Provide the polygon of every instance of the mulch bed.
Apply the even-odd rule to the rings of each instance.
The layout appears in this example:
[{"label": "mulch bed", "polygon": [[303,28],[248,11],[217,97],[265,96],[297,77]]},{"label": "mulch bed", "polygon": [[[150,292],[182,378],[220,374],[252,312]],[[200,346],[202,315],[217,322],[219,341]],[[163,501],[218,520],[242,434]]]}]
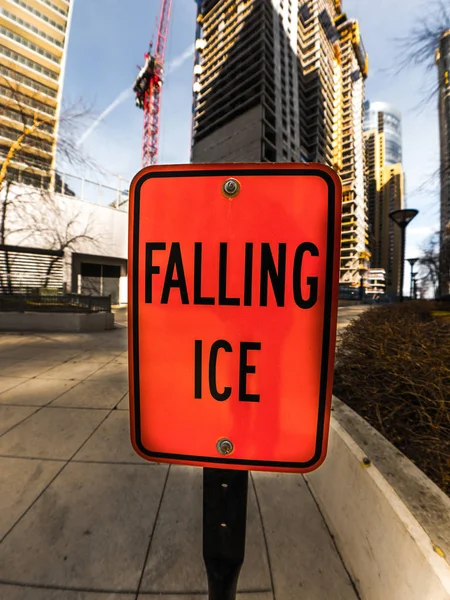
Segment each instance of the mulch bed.
[{"label": "mulch bed", "polygon": [[450,494],[450,303],[426,301],[415,301],[372,308],[353,321],[342,333],[338,350],[334,387],[334,394],[346,403],[378,430],[411,460],[446,493]]}]

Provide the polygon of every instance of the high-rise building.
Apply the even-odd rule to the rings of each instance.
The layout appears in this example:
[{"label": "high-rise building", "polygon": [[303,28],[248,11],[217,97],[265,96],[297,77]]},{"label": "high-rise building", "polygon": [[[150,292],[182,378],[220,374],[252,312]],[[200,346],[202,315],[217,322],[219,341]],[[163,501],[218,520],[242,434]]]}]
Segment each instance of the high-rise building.
[{"label": "high-rise building", "polygon": [[346,14],[338,14],[336,22],[340,36],[339,50],[342,69],[342,134],[341,138],[342,148],[342,167],[340,171],[343,185],[343,205],[340,274],[340,282],[358,286],[363,272],[360,267],[366,267],[369,256],[368,249],[368,232],[367,201],[365,190],[363,120],[364,85],[363,78],[367,75],[368,59],[361,40],[359,28],[357,21],[347,19]]},{"label": "high-rise building", "polygon": [[441,258],[440,288],[441,294],[450,294],[450,261],[449,257],[450,237],[450,29],[442,34],[436,56],[438,68],[439,86],[438,98],[440,143],[440,183],[441,197],[440,220],[440,236]]},{"label": "high-rise building", "polygon": [[367,273],[366,286],[365,290],[367,298],[373,298],[383,296],[385,295],[385,291],[386,274],[384,269],[380,268],[370,268]]},{"label": "high-rise building", "polygon": [[[52,182],[55,165],[56,145],[68,34],[71,12],[71,0],[2,0],[0,11],[0,160],[4,161],[12,145],[20,140],[8,170],[8,176],[29,184],[47,187]],[[26,129],[27,133],[21,142],[20,137]]]},{"label": "high-rise building", "polygon": [[197,50],[194,71],[194,100],[192,162],[292,162],[322,162],[335,168],[343,178],[344,194],[341,263],[341,282],[357,286],[360,280],[360,259],[367,249],[367,222],[364,183],[363,111],[364,82],[368,69],[368,60],[361,40],[358,23],[343,14],[340,0],[198,0]]},{"label": "high-rise building", "polygon": [[400,293],[401,243],[401,234],[400,229],[389,217],[390,212],[404,207],[404,177],[402,164],[401,123],[401,115],[392,105],[382,102],[373,102],[365,101],[364,106],[365,113],[364,124],[364,130],[366,161],[366,189],[368,201],[369,230],[370,240],[369,247],[371,254],[371,266],[376,269],[381,267],[386,273],[386,291],[389,295],[396,296]]},{"label": "high-rise building", "polygon": [[391,105],[384,102],[374,102],[366,101],[364,104],[364,131],[375,130],[381,129],[384,134],[385,142],[385,147],[384,164],[388,165],[393,164],[397,164],[402,162],[402,141],[401,118],[400,112]]}]

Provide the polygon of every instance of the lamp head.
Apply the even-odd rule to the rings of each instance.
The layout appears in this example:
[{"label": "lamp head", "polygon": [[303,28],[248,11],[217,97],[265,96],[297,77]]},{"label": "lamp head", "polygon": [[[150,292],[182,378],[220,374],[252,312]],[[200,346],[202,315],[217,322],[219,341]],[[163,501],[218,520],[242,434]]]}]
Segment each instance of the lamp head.
[{"label": "lamp head", "polygon": [[416,217],[419,211],[416,209],[399,209],[389,213],[389,216],[399,227],[404,228]]},{"label": "lamp head", "polygon": [[411,266],[411,268],[412,270],[415,264],[419,259],[417,258],[411,258],[407,259],[407,260]]}]

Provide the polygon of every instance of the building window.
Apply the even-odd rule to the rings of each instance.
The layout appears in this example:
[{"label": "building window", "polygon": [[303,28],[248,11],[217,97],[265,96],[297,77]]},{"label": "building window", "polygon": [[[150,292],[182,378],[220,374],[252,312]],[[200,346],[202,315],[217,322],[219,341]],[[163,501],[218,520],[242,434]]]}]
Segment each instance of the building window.
[{"label": "building window", "polygon": [[44,67],[38,63],[21,55],[14,51],[9,49],[4,46],[0,45],[0,53],[9,58],[18,62],[19,63],[24,65],[35,71],[40,73],[56,81],[58,80],[59,76],[58,74]]},{"label": "building window", "polygon": [[[32,6],[22,0],[10,0],[15,3],[49,24],[53,27],[65,33],[66,26],[64,26],[51,19],[44,14],[39,11]],[[62,13],[65,14],[67,13]]]},{"label": "building window", "polygon": [[307,2],[306,2],[301,6],[299,7],[298,14],[301,21],[304,26],[308,20],[312,17],[312,15]]},{"label": "building window", "polygon": [[58,64],[60,63],[60,58],[53,54],[47,51],[20,35],[0,25],[0,33],[20,44],[43,56],[49,60]]},{"label": "building window", "polygon": [[51,88],[24,75],[15,72],[7,67],[0,65],[0,73],[4,76],[14,80],[19,83],[31,88],[38,92],[42,93],[53,98],[57,98],[57,92]]},{"label": "building window", "polygon": [[18,23],[25,28],[29,30],[59,47],[63,49],[63,43],[55,38],[49,35],[42,30],[22,19],[16,15],[4,9],[3,14],[11,20]]},{"label": "building window", "polygon": [[64,16],[68,15],[67,14],[67,11],[66,11],[55,4],[49,0],[41,0],[41,1],[49,6],[54,10]]}]

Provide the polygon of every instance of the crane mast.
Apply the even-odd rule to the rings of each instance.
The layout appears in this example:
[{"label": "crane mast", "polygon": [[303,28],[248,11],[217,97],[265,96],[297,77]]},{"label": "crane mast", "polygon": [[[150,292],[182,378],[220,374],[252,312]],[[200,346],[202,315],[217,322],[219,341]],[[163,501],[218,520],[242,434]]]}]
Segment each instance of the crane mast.
[{"label": "crane mast", "polygon": [[172,0],[162,0],[156,40],[152,40],[148,51],[145,55],[144,65],[140,70],[133,87],[135,94],[136,105],[144,111],[142,151],[142,163],[144,167],[157,163],[158,157],[161,99],[161,95],[163,80],[163,73],[165,54],[172,4]]}]

